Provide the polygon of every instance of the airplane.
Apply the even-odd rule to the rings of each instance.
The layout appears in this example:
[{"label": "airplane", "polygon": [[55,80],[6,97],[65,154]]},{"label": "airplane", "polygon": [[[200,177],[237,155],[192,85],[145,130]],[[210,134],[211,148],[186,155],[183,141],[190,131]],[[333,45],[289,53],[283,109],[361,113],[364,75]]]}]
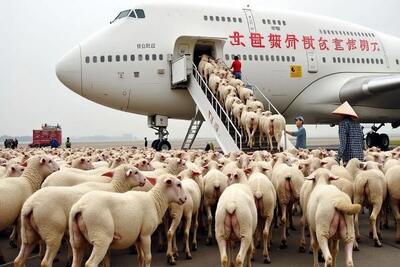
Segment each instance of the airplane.
[{"label": "airplane", "polygon": [[[183,82],[183,87],[172,83],[174,62],[183,56],[197,66],[203,53],[230,64],[234,56],[238,55],[242,63],[242,71],[247,83],[255,86],[287,120],[292,120],[299,114],[303,115],[309,124],[337,124],[339,119],[330,113],[346,100],[354,107],[361,123],[374,123],[373,130],[366,135],[367,146],[389,147],[389,137],[385,134],[377,134],[378,130],[387,122],[394,128],[400,127],[400,39],[353,23],[323,16],[290,11],[277,11],[266,9],[254,9],[247,5],[243,7],[215,6],[198,3],[171,3],[162,0],[150,3],[142,3],[120,12],[111,23],[71,49],[56,65],[56,75],[64,85],[79,95],[97,103],[119,110],[148,116],[149,125],[159,133],[159,139],[152,143],[152,147],[166,149],[170,148],[167,128],[168,118],[192,120],[196,113],[196,103]],[[381,124],[376,128],[375,123]]]}]

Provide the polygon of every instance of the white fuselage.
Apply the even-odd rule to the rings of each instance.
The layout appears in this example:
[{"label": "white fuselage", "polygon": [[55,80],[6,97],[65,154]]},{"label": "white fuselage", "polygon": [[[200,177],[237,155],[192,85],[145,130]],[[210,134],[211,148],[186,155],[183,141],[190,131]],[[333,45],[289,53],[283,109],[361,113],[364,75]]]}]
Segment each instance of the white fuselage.
[{"label": "white fuselage", "polygon": [[[138,5],[133,9],[144,9],[145,18],[126,17],[118,19],[77,46],[60,62],[57,71],[60,80],[75,92],[90,100],[115,109],[146,115],[158,114],[179,119],[191,119],[195,112],[195,104],[186,90],[171,90],[171,60],[187,53],[198,62],[199,47],[215,46],[211,54],[216,58],[221,58],[230,66],[233,55],[240,55],[242,64],[242,71],[248,81],[258,86],[284,116],[290,119],[299,114],[306,116],[308,123],[326,123],[332,121],[331,111],[342,102],[340,95],[341,86],[351,78],[368,75],[400,74],[400,39],[383,34],[365,27],[334,19],[319,16],[290,12],[278,12],[267,10],[246,10],[238,8],[217,7],[197,5],[176,5],[159,3]],[[400,120],[400,100],[399,105],[395,104],[388,106],[384,103],[371,105],[357,106],[355,108],[363,122],[391,122]],[[289,40],[292,34],[297,40],[295,49]],[[282,41],[273,43],[272,39],[277,40],[279,35]],[[306,42],[311,38],[311,44]],[[251,37],[253,32],[253,44]]]}]

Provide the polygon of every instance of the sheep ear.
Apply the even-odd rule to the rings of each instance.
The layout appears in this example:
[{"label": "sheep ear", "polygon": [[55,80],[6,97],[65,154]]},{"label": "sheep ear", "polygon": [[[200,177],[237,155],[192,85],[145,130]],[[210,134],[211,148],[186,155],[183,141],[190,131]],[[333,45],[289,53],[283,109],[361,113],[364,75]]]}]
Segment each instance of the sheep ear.
[{"label": "sheep ear", "polygon": [[200,174],[200,172],[192,171],[192,176],[196,176]]},{"label": "sheep ear", "polygon": [[40,161],[41,164],[45,164],[46,160],[45,158],[41,158]]},{"label": "sheep ear", "polygon": [[109,172],[104,173],[100,176],[106,176],[112,178],[113,176],[113,171],[109,171]]},{"label": "sheep ear", "polygon": [[227,176],[229,178],[231,178],[232,174],[230,173],[228,173]]},{"label": "sheep ear", "polygon": [[168,177],[169,178],[165,178],[164,180],[165,184],[167,184],[169,186],[173,185],[172,184],[172,179]]},{"label": "sheep ear", "polygon": [[79,160],[83,163],[85,160],[86,159],[82,158]]},{"label": "sheep ear", "polygon": [[15,171],[16,170],[14,166],[12,166],[11,169],[13,171]]},{"label": "sheep ear", "polygon": [[338,180],[339,178],[340,177],[332,174],[329,174],[329,179],[330,181],[334,180]]},{"label": "sheep ear", "polygon": [[246,175],[247,175],[251,174],[252,170],[251,168],[246,168],[244,171]]},{"label": "sheep ear", "polygon": [[224,166],[221,164],[219,164],[218,167],[219,171],[220,169],[221,171]]},{"label": "sheep ear", "polygon": [[135,163],[134,166],[138,168],[139,167],[139,163]]},{"label": "sheep ear", "polygon": [[132,169],[128,169],[130,170],[126,171],[126,177],[127,177],[131,176],[133,172]]},{"label": "sheep ear", "polygon": [[182,177],[179,175],[176,177],[180,180],[182,180]]}]

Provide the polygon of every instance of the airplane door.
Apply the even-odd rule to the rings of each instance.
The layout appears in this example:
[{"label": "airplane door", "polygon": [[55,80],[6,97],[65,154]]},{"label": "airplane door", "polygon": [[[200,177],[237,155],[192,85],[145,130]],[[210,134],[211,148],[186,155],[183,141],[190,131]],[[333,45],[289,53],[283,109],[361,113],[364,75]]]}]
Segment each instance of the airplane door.
[{"label": "airplane door", "polygon": [[317,56],[315,52],[316,51],[307,51],[308,70],[309,73],[317,73],[318,71],[318,67]]},{"label": "airplane door", "polygon": [[253,14],[252,13],[251,9],[243,9],[244,13],[245,13],[246,19],[248,26],[250,34],[252,32],[256,32],[256,27]]}]

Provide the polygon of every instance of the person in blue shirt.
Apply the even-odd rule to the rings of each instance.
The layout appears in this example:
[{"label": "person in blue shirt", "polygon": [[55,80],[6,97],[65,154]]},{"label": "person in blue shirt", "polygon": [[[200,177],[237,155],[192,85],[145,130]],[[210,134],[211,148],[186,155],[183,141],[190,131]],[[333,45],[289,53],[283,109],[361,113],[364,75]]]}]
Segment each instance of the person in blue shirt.
[{"label": "person in blue shirt", "polygon": [[303,116],[300,116],[296,117],[295,121],[296,127],[299,129],[296,131],[291,131],[285,130],[287,134],[291,135],[296,137],[296,146],[295,144],[296,149],[306,149],[306,131],[303,125],[304,123],[304,118]]},{"label": "person in blue shirt", "polygon": [[50,144],[51,148],[58,148],[59,146],[59,144],[55,138],[53,137],[51,140]]}]

